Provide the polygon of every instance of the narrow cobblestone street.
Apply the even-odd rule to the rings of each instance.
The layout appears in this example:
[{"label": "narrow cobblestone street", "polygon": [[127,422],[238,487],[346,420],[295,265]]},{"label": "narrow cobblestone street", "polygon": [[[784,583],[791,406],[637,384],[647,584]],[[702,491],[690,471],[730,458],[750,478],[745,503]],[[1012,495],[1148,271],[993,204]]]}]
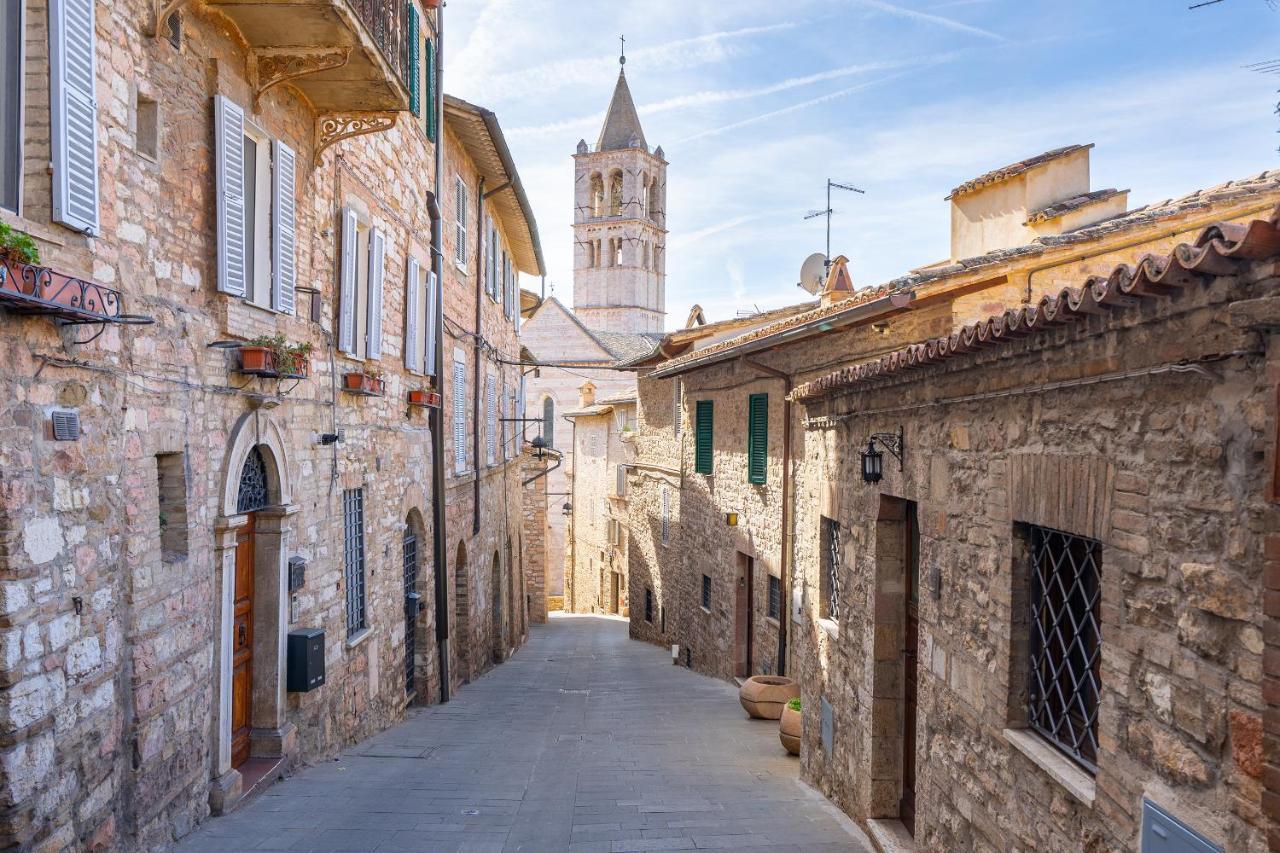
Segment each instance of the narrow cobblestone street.
[{"label": "narrow cobblestone street", "polygon": [[830,852],[871,850],[868,843],[825,800],[798,782],[798,762],[780,749],[774,724],[745,719],[732,685],[673,666],[663,649],[628,639],[625,621],[591,617],[559,617],[533,629],[528,645],[507,662],[461,690],[450,703],[413,712],[405,722],[344,752],[339,759],[309,768],[274,786],[230,816],[210,820],[178,849],[185,851],[287,850],[294,851],[548,851],[601,852],[706,849]]}]

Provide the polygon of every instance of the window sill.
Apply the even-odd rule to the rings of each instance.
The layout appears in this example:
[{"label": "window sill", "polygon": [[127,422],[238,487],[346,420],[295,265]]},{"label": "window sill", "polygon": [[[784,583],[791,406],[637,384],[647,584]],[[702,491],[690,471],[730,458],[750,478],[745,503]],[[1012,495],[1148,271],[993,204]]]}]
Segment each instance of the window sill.
[{"label": "window sill", "polygon": [[1033,732],[1026,729],[1003,729],[1003,738],[1067,791],[1077,800],[1088,808],[1093,808],[1096,789],[1095,779],[1080,768]]},{"label": "window sill", "polygon": [[455,258],[453,262],[455,269],[465,276],[469,276],[470,274],[465,261],[460,261]]},{"label": "window sill", "polygon": [[277,316],[288,316],[281,312],[277,311],[269,305],[264,305],[254,302],[248,298],[240,297],[238,301],[245,306],[270,315]]},{"label": "window sill", "polygon": [[349,650],[353,649],[365,642],[373,633],[373,629],[366,627],[352,635],[348,636],[345,642],[346,648]]},{"label": "window sill", "polygon": [[764,618],[766,623],[767,624],[774,627],[780,627],[780,622],[778,618],[771,616],[766,615]]},{"label": "window sill", "polygon": [[833,639],[838,639],[840,632],[839,622],[828,618],[819,618],[818,623],[820,627],[827,635]]}]

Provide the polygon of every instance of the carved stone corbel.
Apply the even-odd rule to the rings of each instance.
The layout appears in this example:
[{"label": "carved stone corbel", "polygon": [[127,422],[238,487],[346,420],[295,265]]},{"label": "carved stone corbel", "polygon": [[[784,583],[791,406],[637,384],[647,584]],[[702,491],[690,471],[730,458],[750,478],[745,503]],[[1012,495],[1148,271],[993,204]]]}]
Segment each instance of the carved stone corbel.
[{"label": "carved stone corbel", "polygon": [[150,22],[150,35],[157,38],[161,37],[164,23],[172,13],[176,12],[183,6],[190,2],[190,0],[152,0],[153,17]]},{"label": "carved stone corbel", "polygon": [[319,72],[343,67],[348,63],[352,48],[347,47],[295,48],[275,48],[256,51],[257,67],[257,86],[255,96],[255,104],[266,91],[284,82]]},{"label": "carved stone corbel", "polygon": [[316,146],[313,161],[318,163],[324,150],[339,141],[357,136],[385,131],[396,125],[399,113],[390,111],[383,112],[365,112],[345,114],[331,114],[318,117],[316,127]]}]

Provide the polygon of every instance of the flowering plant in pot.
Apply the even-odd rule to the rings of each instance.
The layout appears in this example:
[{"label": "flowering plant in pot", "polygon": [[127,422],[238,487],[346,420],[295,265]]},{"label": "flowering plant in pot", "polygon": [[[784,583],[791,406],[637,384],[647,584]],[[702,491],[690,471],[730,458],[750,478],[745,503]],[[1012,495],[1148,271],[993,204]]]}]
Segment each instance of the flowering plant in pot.
[{"label": "flowering plant in pot", "polygon": [[795,698],[787,702],[779,719],[779,733],[780,741],[789,754],[799,755],[800,749],[802,730],[801,699]]},{"label": "flowering plant in pot", "polygon": [[360,370],[344,373],[344,389],[350,392],[367,396],[381,396],[384,392],[385,385],[382,371],[375,367],[368,367]]},{"label": "flowering plant in pot", "polygon": [[290,378],[303,378],[309,374],[309,358],[313,345],[309,342],[295,344],[290,342],[282,335],[256,337],[240,347],[241,368],[242,372]]},{"label": "flowering plant in pot", "polygon": [[0,222],[0,259],[37,266],[40,262],[40,258],[37,244],[28,234],[16,230],[6,223]]}]

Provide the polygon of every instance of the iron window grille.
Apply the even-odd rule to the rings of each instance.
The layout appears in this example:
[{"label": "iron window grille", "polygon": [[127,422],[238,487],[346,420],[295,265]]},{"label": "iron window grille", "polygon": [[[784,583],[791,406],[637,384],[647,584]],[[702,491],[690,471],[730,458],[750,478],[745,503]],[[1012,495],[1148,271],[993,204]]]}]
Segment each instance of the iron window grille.
[{"label": "iron window grille", "polygon": [[418,611],[418,597],[416,588],[418,568],[418,539],[412,528],[407,527],[403,533],[402,547],[405,605],[405,684],[406,694],[413,694],[415,687],[416,628]]},{"label": "iron window grille", "polygon": [[702,575],[701,600],[701,606],[708,611],[711,609],[711,578],[706,574]]},{"label": "iron window grille", "polygon": [[775,619],[780,619],[781,605],[781,581],[778,576],[768,575],[768,584],[767,613],[768,617]]},{"label": "iron window grille", "polygon": [[364,519],[364,497],[362,488],[345,490],[343,494],[344,538],[344,581],[346,597],[347,635],[351,637],[366,627],[366,595],[364,570],[365,558]]},{"label": "iron window grille", "polygon": [[842,558],[841,529],[839,523],[829,518],[823,517],[821,521],[821,562],[820,593],[820,617],[836,621],[840,620],[841,580]]},{"label": "iron window grille", "polygon": [[269,505],[268,480],[265,460],[259,446],[251,448],[242,468],[237,501],[237,512],[242,513],[252,512]]},{"label": "iron window grille", "polygon": [[1100,653],[1101,545],[1098,541],[1047,528],[1031,526],[1029,577],[1030,623],[1028,701],[1028,725],[1088,771],[1097,772],[1097,721],[1100,691]]}]

